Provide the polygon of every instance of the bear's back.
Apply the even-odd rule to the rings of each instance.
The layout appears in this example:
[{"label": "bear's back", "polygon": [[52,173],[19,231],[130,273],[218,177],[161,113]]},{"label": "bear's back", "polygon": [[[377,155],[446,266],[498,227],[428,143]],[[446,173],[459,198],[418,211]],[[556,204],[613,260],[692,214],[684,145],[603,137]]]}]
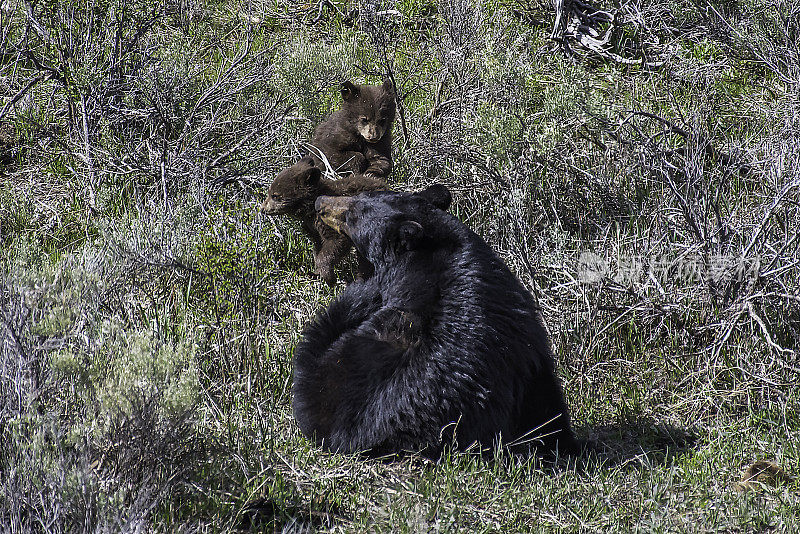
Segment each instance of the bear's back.
[{"label": "bear's back", "polygon": [[[450,214],[442,213],[449,221],[441,221],[441,227],[452,231],[452,242],[458,243],[452,250],[450,262],[445,262],[443,275],[439,279],[444,284],[436,289],[441,295],[442,329],[447,334],[437,336],[443,342],[435,349],[440,353],[449,355],[455,375],[470,378],[469,388],[474,396],[462,406],[463,431],[459,432],[460,441],[478,441],[489,446],[497,433],[509,437],[531,428],[525,409],[527,391],[554,379],[554,363],[548,338],[533,298],[507,266],[483,239]],[[552,408],[561,410],[557,402]]]},{"label": "bear's back", "polygon": [[[314,435],[325,447],[342,452],[420,450],[435,457],[444,445],[455,440],[458,449],[475,442],[491,448],[499,438],[506,444],[533,431],[533,437],[544,435],[544,448],[554,449],[557,441],[571,448],[573,438],[548,339],[533,298],[489,245],[460,221],[415,195],[376,191],[349,199],[321,198],[317,209],[346,231],[362,254],[373,263],[376,272],[370,280],[351,284],[309,328],[295,353],[295,413],[306,435]],[[527,451],[527,443],[513,449]]]}]

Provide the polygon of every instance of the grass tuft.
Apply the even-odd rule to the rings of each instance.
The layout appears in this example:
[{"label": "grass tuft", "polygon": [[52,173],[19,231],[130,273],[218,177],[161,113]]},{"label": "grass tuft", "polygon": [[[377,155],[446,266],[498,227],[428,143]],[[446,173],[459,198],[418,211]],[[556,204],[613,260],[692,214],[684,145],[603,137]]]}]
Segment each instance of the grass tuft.
[{"label": "grass tuft", "polygon": [[[555,9],[543,2],[448,0],[181,3],[82,1],[2,5],[0,22],[0,224],[0,523],[14,532],[137,531],[422,532],[594,532],[797,531],[800,514],[800,293],[800,202],[800,55],[797,12],[789,3],[742,0],[711,5],[688,1],[591,4],[623,15],[601,48],[584,47],[569,27],[554,41]],[[391,186],[411,191],[439,181],[453,190],[453,213],[487,240],[537,298],[551,336],[577,432],[588,444],[584,458],[552,462],[454,452],[435,464],[412,456],[391,463],[321,452],[300,434],[291,412],[292,355],[302,328],[336,293],[311,276],[311,247],[294,221],[259,214],[261,195],[278,171],[296,160],[317,123],[337,108],[341,80],[375,83],[391,73],[400,98]],[[774,476],[752,481],[754,466],[774,466]],[[595,12],[590,21],[599,32],[614,28]]]}]

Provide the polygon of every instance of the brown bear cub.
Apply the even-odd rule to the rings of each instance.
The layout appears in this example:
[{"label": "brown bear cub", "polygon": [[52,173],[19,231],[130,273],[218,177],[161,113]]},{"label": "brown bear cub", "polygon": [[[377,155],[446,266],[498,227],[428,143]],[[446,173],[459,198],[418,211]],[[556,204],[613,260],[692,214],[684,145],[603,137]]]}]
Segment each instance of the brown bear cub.
[{"label": "brown bear cub", "polygon": [[[318,196],[350,196],[367,191],[386,190],[386,183],[382,180],[359,174],[348,175],[337,180],[326,179],[311,157],[306,156],[290,167],[280,172],[270,187],[267,200],[262,204],[262,209],[271,215],[289,215],[300,220],[304,231],[311,239],[313,245],[315,262],[315,274],[322,278],[329,286],[335,286],[336,280],[333,267],[343,260],[353,245],[349,238],[326,225],[315,211],[314,205]],[[372,265],[357,251],[358,269],[358,276],[365,279],[372,275]]]},{"label": "brown bear cub", "polygon": [[[396,112],[395,95],[391,82],[387,80],[380,86],[356,85],[349,81],[342,84],[341,93],[343,100],[342,107],[316,128],[312,140],[312,145],[323,153],[334,170],[338,172],[350,172],[378,178],[387,178],[392,168],[391,149],[392,140],[391,131]],[[315,162],[321,160],[314,154]]]}]

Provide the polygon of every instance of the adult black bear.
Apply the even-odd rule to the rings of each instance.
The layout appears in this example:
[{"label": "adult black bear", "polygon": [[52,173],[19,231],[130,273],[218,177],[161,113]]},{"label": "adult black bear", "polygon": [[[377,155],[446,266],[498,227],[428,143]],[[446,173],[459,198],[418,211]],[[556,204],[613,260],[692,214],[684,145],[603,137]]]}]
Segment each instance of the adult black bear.
[{"label": "adult black bear", "polygon": [[[318,196],[354,195],[361,192],[386,189],[386,183],[381,180],[357,174],[348,175],[336,180],[326,179],[311,157],[306,156],[293,165],[279,173],[269,188],[268,197],[262,205],[262,209],[270,215],[289,215],[299,220],[305,233],[310,237],[314,249],[315,273],[330,286],[334,286],[336,282],[334,267],[344,259],[352,246],[350,239],[345,235],[337,232],[321,221],[314,209],[314,204]],[[372,266],[357,252],[359,278],[368,278],[372,272]]]},{"label": "adult black bear", "polygon": [[528,452],[532,445],[542,451],[574,452],[576,446],[548,340],[532,296],[481,238],[443,209],[449,205],[450,193],[441,185],[416,193],[376,192],[350,197],[319,197],[315,203],[322,220],[350,237],[358,251],[374,265],[372,278],[353,283],[305,329],[294,358],[294,414],[302,432],[327,449],[347,453],[367,451],[375,456],[413,450],[435,458],[450,441],[462,449],[476,442],[484,447],[493,447],[499,439],[516,452]]},{"label": "adult black bear", "polygon": [[[391,130],[396,111],[395,96],[392,84],[388,79],[380,86],[363,85],[359,86],[348,81],[342,84],[341,91],[343,102],[340,110],[334,113],[315,129],[311,144],[323,153],[334,170],[364,174],[372,177],[386,179],[392,169],[391,148],[392,141]],[[318,154],[312,154],[318,163]]]}]

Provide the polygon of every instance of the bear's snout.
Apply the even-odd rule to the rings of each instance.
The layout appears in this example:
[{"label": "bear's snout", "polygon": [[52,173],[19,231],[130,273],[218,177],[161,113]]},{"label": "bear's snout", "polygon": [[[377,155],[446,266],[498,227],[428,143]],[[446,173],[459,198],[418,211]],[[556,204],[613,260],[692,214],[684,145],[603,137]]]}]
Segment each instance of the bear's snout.
[{"label": "bear's snout", "polygon": [[270,198],[266,200],[261,204],[261,210],[265,212],[266,214],[271,215],[279,215],[283,213],[279,204]]},{"label": "bear's snout", "polygon": [[353,198],[347,197],[320,196],[315,201],[315,209],[323,222],[340,233],[344,233],[345,229],[345,218],[351,202]]},{"label": "bear's snout", "polygon": [[376,125],[371,124],[369,125],[359,127],[359,131],[362,137],[369,143],[377,143],[382,138],[384,133],[385,133],[384,129]]},{"label": "bear's snout", "polygon": [[325,206],[324,205],[327,199],[331,198],[332,197],[323,196],[319,196],[315,201],[314,205],[315,209],[318,213],[322,214],[323,211]]}]

